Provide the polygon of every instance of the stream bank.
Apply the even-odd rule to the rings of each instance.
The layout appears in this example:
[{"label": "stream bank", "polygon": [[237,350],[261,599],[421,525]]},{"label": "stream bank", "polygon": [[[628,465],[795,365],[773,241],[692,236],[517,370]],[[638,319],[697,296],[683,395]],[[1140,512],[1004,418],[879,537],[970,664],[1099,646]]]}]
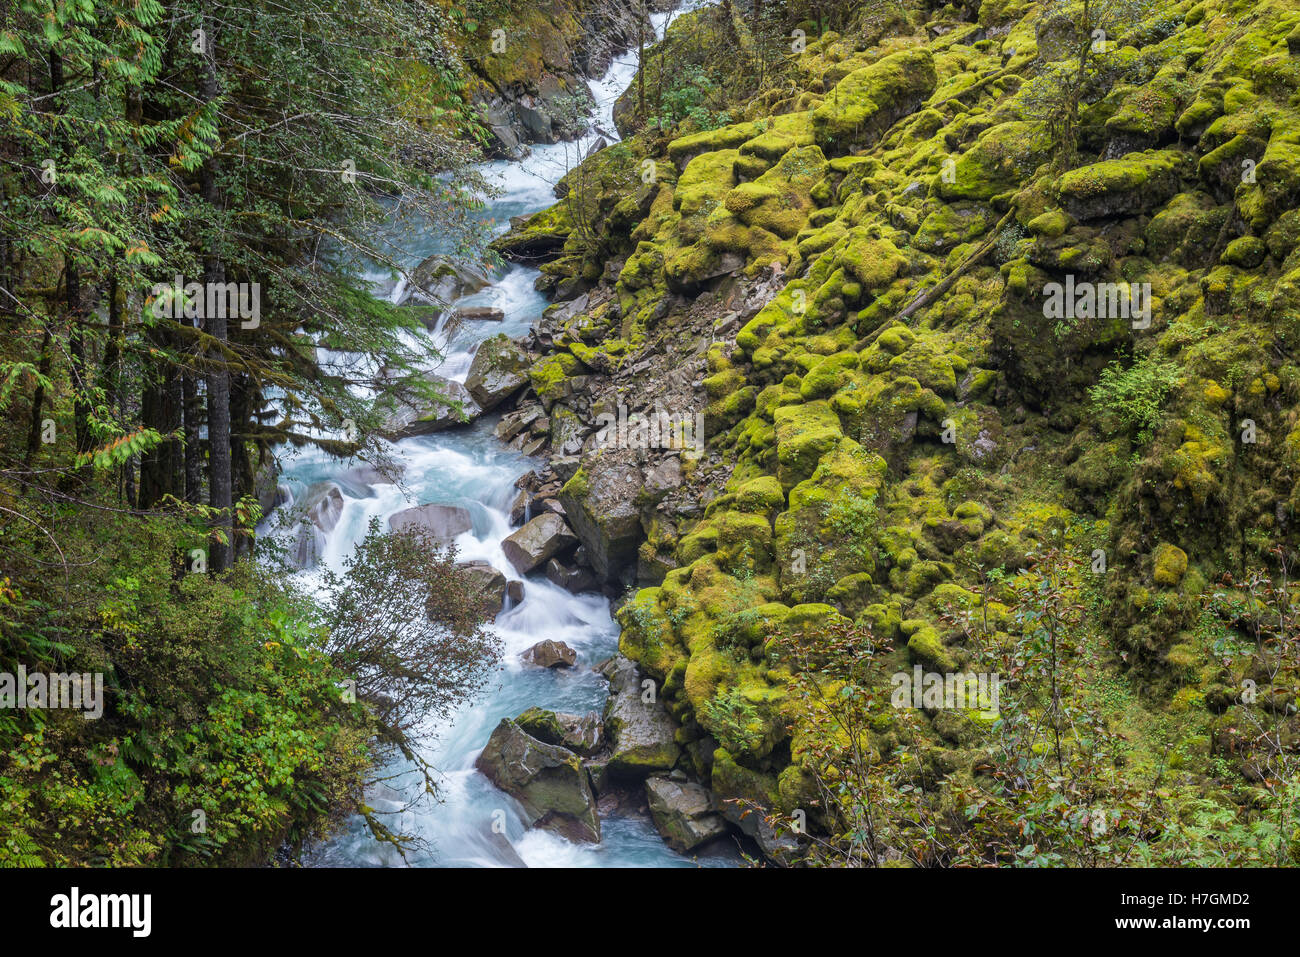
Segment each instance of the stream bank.
[{"label": "stream bank", "polygon": [[[511,448],[496,437],[510,417],[489,411],[468,425],[447,429],[397,428],[391,451],[400,473],[395,482],[369,469],[351,469],[313,449],[293,453],[281,475],[281,496],[290,508],[310,507],[302,576],[309,585],[316,567],[340,569],[374,517],[389,527],[416,519],[457,547],[459,561],[473,565],[503,598],[493,626],[505,648],[498,682],[438,732],[437,743],[426,758],[441,771],[439,803],[418,802],[420,774],[398,761],[383,769],[384,781],[366,797],[394,831],[420,838],[426,847],[404,862],[423,866],[688,866],[694,862],[665,843],[649,812],[643,780],[649,771],[663,771],[662,782],[650,789],[662,825],[678,848],[699,854],[699,863],[720,867],[740,862],[730,841],[717,841],[695,850],[696,843],[726,831],[707,797],[654,754],[676,755],[672,724],[660,703],[645,700],[644,677],[617,653],[618,629],[598,582],[557,581],[529,549],[512,519],[535,519],[518,486],[545,488],[554,472],[531,448]],[[478,289],[472,282],[448,309],[471,316],[452,323],[441,316],[433,327],[444,354],[435,374],[456,385],[474,384],[471,367],[482,344],[496,336],[525,342],[548,304],[535,288],[538,270],[514,263]],[[554,183],[612,127],[612,104],[636,70],[634,53],[590,85],[596,113],[590,130],[578,141],[536,144],[525,158],[485,163],[485,173],[502,188],[483,214],[502,224],[552,204]],[[404,861],[394,848],[376,842],[359,816],[336,836],[305,851],[304,862],[314,866],[400,866]],[[587,730],[585,765],[566,757],[573,752],[537,738],[572,720]],[[436,235],[409,236],[406,246],[412,266],[443,254]],[[529,762],[518,760],[520,750],[531,756],[544,751],[554,772],[540,781],[517,779]],[[539,646],[572,660],[550,668],[522,657]],[[413,290],[376,277],[376,294],[404,302]],[[577,815],[545,804],[584,803]],[[572,559],[574,542],[566,540],[559,558]],[[666,17],[657,13],[653,26],[661,31]]]}]

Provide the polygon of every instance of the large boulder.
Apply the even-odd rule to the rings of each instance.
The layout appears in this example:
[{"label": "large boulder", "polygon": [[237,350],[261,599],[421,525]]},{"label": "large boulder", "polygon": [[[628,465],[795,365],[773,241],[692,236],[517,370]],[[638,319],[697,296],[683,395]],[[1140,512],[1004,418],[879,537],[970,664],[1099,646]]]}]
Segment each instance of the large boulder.
[{"label": "large boulder", "polygon": [[548,829],[573,841],[599,842],[601,838],[600,822],[587,774],[578,756],[565,748],[543,742],[526,733],[513,721],[504,718],[491,735],[474,766],[498,787],[517,800],[522,807],[528,826]]},{"label": "large boulder", "polygon": [[571,667],[576,663],[577,655],[576,651],[563,642],[557,642],[551,639],[544,639],[523,652],[520,657],[524,662],[546,668]]},{"label": "large boulder", "polygon": [[480,598],[480,606],[486,616],[493,618],[504,609],[508,588],[507,581],[504,574],[486,561],[478,560],[469,562],[457,563],[456,567],[468,580],[471,588]]},{"label": "large boulder", "polygon": [[534,518],[502,542],[502,548],[506,557],[521,574],[526,574],[544,563],[549,559],[573,545],[578,541],[562,517],[551,511]]},{"label": "large boulder", "polygon": [[600,714],[594,711],[581,714],[558,712],[532,707],[518,716],[515,721],[526,733],[546,743],[564,747],[584,756],[595,754],[604,745],[604,730]]},{"label": "large boulder", "polygon": [[398,511],[388,518],[388,522],[391,530],[397,533],[409,528],[422,529],[439,543],[449,543],[461,534],[472,529],[470,513],[464,507],[439,504],[429,504]]},{"label": "large boulder", "polygon": [[435,433],[470,422],[482,414],[482,409],[463,384],[431,373],[425,375],[445,401],[418,399],[412,396],[394,399],[380,430],[382,435],[391,440]]},{"label": "large boulder", "polygon": [[319,560],[327,541],[327,536],[336,526],[342,512],[344,501],[339,487],[330,481],[310,485],[301,504],[302,518],[297,530],[290,557],[295,567],[306,568],[314,566]]},{"label": "large boulder", "polygon": [[559,257],[573,228],[573,224],[566,204],[562,203],[529,216],[512,217],[510,231],[492,241],[489,247],[509,261],[536,265]]},{"label": "large boulder", "polygon": [[485,411],[490,411],[528,384],[529,358],[523,349],[506,335],[502,334],[485,340],[479,347],[474,356],[464,385],[472,399]]},{"label": "large boulder", "polygon": [[464,321],[492,321],[497,322],[504,321],[505,315],[503,310],[488,306],[458,306],[454,312],[456,319]]},{"label": "large boulder", "polygon": [[558,498],[575,533],[587,549],[590,565],[603,582],[617,583],[624,573],[635,566],[637,551],[643,536],[637,497],[644,485],[642,474],[629,450],[606,450],[584,456],[581,468],[561,489]]},{"label": "large boulder", "polygon": [[1188,174],[1189,161],[1183,151],[1170,149],[1161,151],[1149,150],[1071,170],[1063,175],[1057,183],[1058,198],[1063,209],[1072,217],[1080,222],[1111,217],[1133,217],[1159,208],[1179,192],[1181,179]]},{"label": "large boulder", "polygon": [[828,156],[839,156],[860,148],[874,146],[884,133],[900,119],[915,111],[933,92],[937,84],[937,76],[932,56],[925,48],[914,48],[893,53],[844,77],[812,112],[812,123],[816,142]]},{"label": "large boulder", "polygon": [[558,559],[552,558],[546,564],[545,573],[548,580],[574,594],[595,590],[599,584],[596,577],[589,569],[565,564]]},{"label": "large boulder", "polygon": [[676,729],[657,692],[651,695],[643,685],[646,677],[633,661],[618,655],[606,665],[603,672],[610,682],[610,695],[606,702],[603,717],[606,734],[611,746],[611,755],[608,767],[610,774],[618,778],[639,780],[656,771],[669,771],[677,764],[681,751],[674,737]]},{"label": "large boulder", "polygon": [[411,271],[410,282],[403,304],[413,297],[424,298],[436,305],[446,305],[464,296],[472,294],[489,285],[490,280],[485,271],[475,265],[456,261],[444,255],[433,255],[422,262]]},{"label": "large boulder", "polygon": [[489,146],[489,154],[515,160],[523,159],[529,151],[521,142],[518,133],[513,127],[514,121],[509,104],[505,99],[488,88],[477,90],[471,101],[478,109],[484,125],[492,135],[492,140]]},{"label": "large boulder", "polygon": [[645,788],[649,809],[657,828],[669,846],[680,853],[687,853],[697,847],[727,833],[727,824],[719,813],[708,790],[696,783],[674,780],[668,777],[652,776],[646,780]]}]

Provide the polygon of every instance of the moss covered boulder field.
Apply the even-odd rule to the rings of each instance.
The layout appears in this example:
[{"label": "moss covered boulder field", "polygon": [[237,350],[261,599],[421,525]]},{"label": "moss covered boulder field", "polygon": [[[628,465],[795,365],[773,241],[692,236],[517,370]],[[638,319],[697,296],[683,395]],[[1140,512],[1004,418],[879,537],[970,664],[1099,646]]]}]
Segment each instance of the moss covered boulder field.
[{"label": "moss covered boulder field", "polygon": [[[719,814],[773,862],[910,866],[974,864],[1294,864],[1300,861],[1296,481],[1300,459],[1300,9],[1287,2],[985,2],[844,5],[818,20],[813,5],[725,3],[684,12],[650,50],[614,112],[623,141],[594,153],[565,177],[556,206],[521,222],[495,245],[544,260],[540,284],[556,301],[532,335],[530,385],[515,403],[543,406],[563,509],[618,611],[621,653],[645,673],[674,724],[674,771],[704,814]],[[702,422],[697,444],[606,428],[619,415]],[[667,830],[680,845],[686,823],[679,813]]]},{"label": "moss covered boulder field", "polygon": [[[0,709],[0,867],[313,866],[1083,868],[1300,866],[1300,2],[1292,0],[319,0],[0,0]],[[381,876],[350,907],[397,925],[392,900],[437,899]]]}]

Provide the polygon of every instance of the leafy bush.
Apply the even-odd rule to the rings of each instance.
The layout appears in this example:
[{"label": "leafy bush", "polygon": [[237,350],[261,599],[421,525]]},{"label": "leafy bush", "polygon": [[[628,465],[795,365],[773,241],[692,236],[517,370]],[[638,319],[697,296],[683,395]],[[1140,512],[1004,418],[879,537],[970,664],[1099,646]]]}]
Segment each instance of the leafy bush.
[{"label": "leafy bush", "polygon": [[[66,565],[60,569],[53,547],[32,525],[0,521],[0,546],[22,556],[0,585],[0,671],[32,670],[103,674],[103,717],[89,721],[79,710],[0,710],[0,865],[106,866],[263,863],[277,849],[323,832],[359,804],[379,745],[408,749],[411,711],[427,706],[439,714],[478,689],[498,650],[454,565],[454,553],[431,551],[413,537],[371,535],[343,575],[333,579],[332,606],[319,606],[276,569],[245,561],[223,576],[184,572],[179,561],[192,530],[179,517],[89,516],[70,507],[60,514],[58,545]],[[384,639],[383,651],[357,637],[362,626]],[[363,610],[352,597],[369,592],[372,602]],[[353,615],[351,631],[339,614]]]}]

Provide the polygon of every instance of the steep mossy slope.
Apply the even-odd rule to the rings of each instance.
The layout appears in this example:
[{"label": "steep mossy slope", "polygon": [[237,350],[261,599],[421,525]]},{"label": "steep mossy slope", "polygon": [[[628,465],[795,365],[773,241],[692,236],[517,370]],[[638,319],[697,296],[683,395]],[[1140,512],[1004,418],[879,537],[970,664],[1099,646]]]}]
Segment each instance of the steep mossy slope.
[{"label": "steep mossy slope", "polygon": [[[1295,750],[1295,672],[1267,667],[1267,655],[1227,656],[1223,647],[1270,629],[1257,598],[1215,583],[1259,566],[1279,575],[1274,546],[1295,547],[1300,381],[1300,9],[1281,1],[1182,0],[1112,29],[1104,59],[1081,93],[1073,155],[1064,160],[1043,101],[1052,38],[1072,30],[1068,6],[1010,2],[913,10],[812,39],[767,92],[734,106],[733,124],[661,137],[649,129],[590,160],[583,231],[571,223],[572,197],[528,224],[566,243],[548,271],[565,298],[586,294],[546,340],[560,356],[551,398],[588,414],[577,394],[605,375],[631,396],[663,341],[691,335],[704,364],[695,393],[710,441],[705,459],[684,466],[701,508],[676,511],[643,497],[641,588],[619,612],[622,650],[659,681],[696,774],[722,798],[739,798],[786,815],[816,806],[807,700],[792,694],[789,662],[772,656],[774,633],[816,633],[852,619],[893,642],[897,667],[984,671],[988,647],[1011,646],[1026,627],[1016,583],[1048,547],[1073,557],[1069,586],[1086,606],[1078,654],[1062,668],[1069,695],[1095,704],[1135,776],[1164,774],[1171,820],[1204,798],[1247,815],[1268,782],[1239,728],[1249,725],[1238,689],[1250,684],[1280,714],[1279,749]],[[967,795],[986,752],[981,732],[930,711],[917,731],[924,789]],[[1044,305],[1066,281],[1149,288],[1148,309],[1072,309],[1058,315]],[[698,18],[699,43],[730,42],[746,28],[737,11]],[[720,304],[701,334],[697,317],[741,288],[755,305],[736,319]],[[899,739],[886,711],[869,744],[884,764]],[[576,481],[598,467],[604,453],[588,441]]]}]

